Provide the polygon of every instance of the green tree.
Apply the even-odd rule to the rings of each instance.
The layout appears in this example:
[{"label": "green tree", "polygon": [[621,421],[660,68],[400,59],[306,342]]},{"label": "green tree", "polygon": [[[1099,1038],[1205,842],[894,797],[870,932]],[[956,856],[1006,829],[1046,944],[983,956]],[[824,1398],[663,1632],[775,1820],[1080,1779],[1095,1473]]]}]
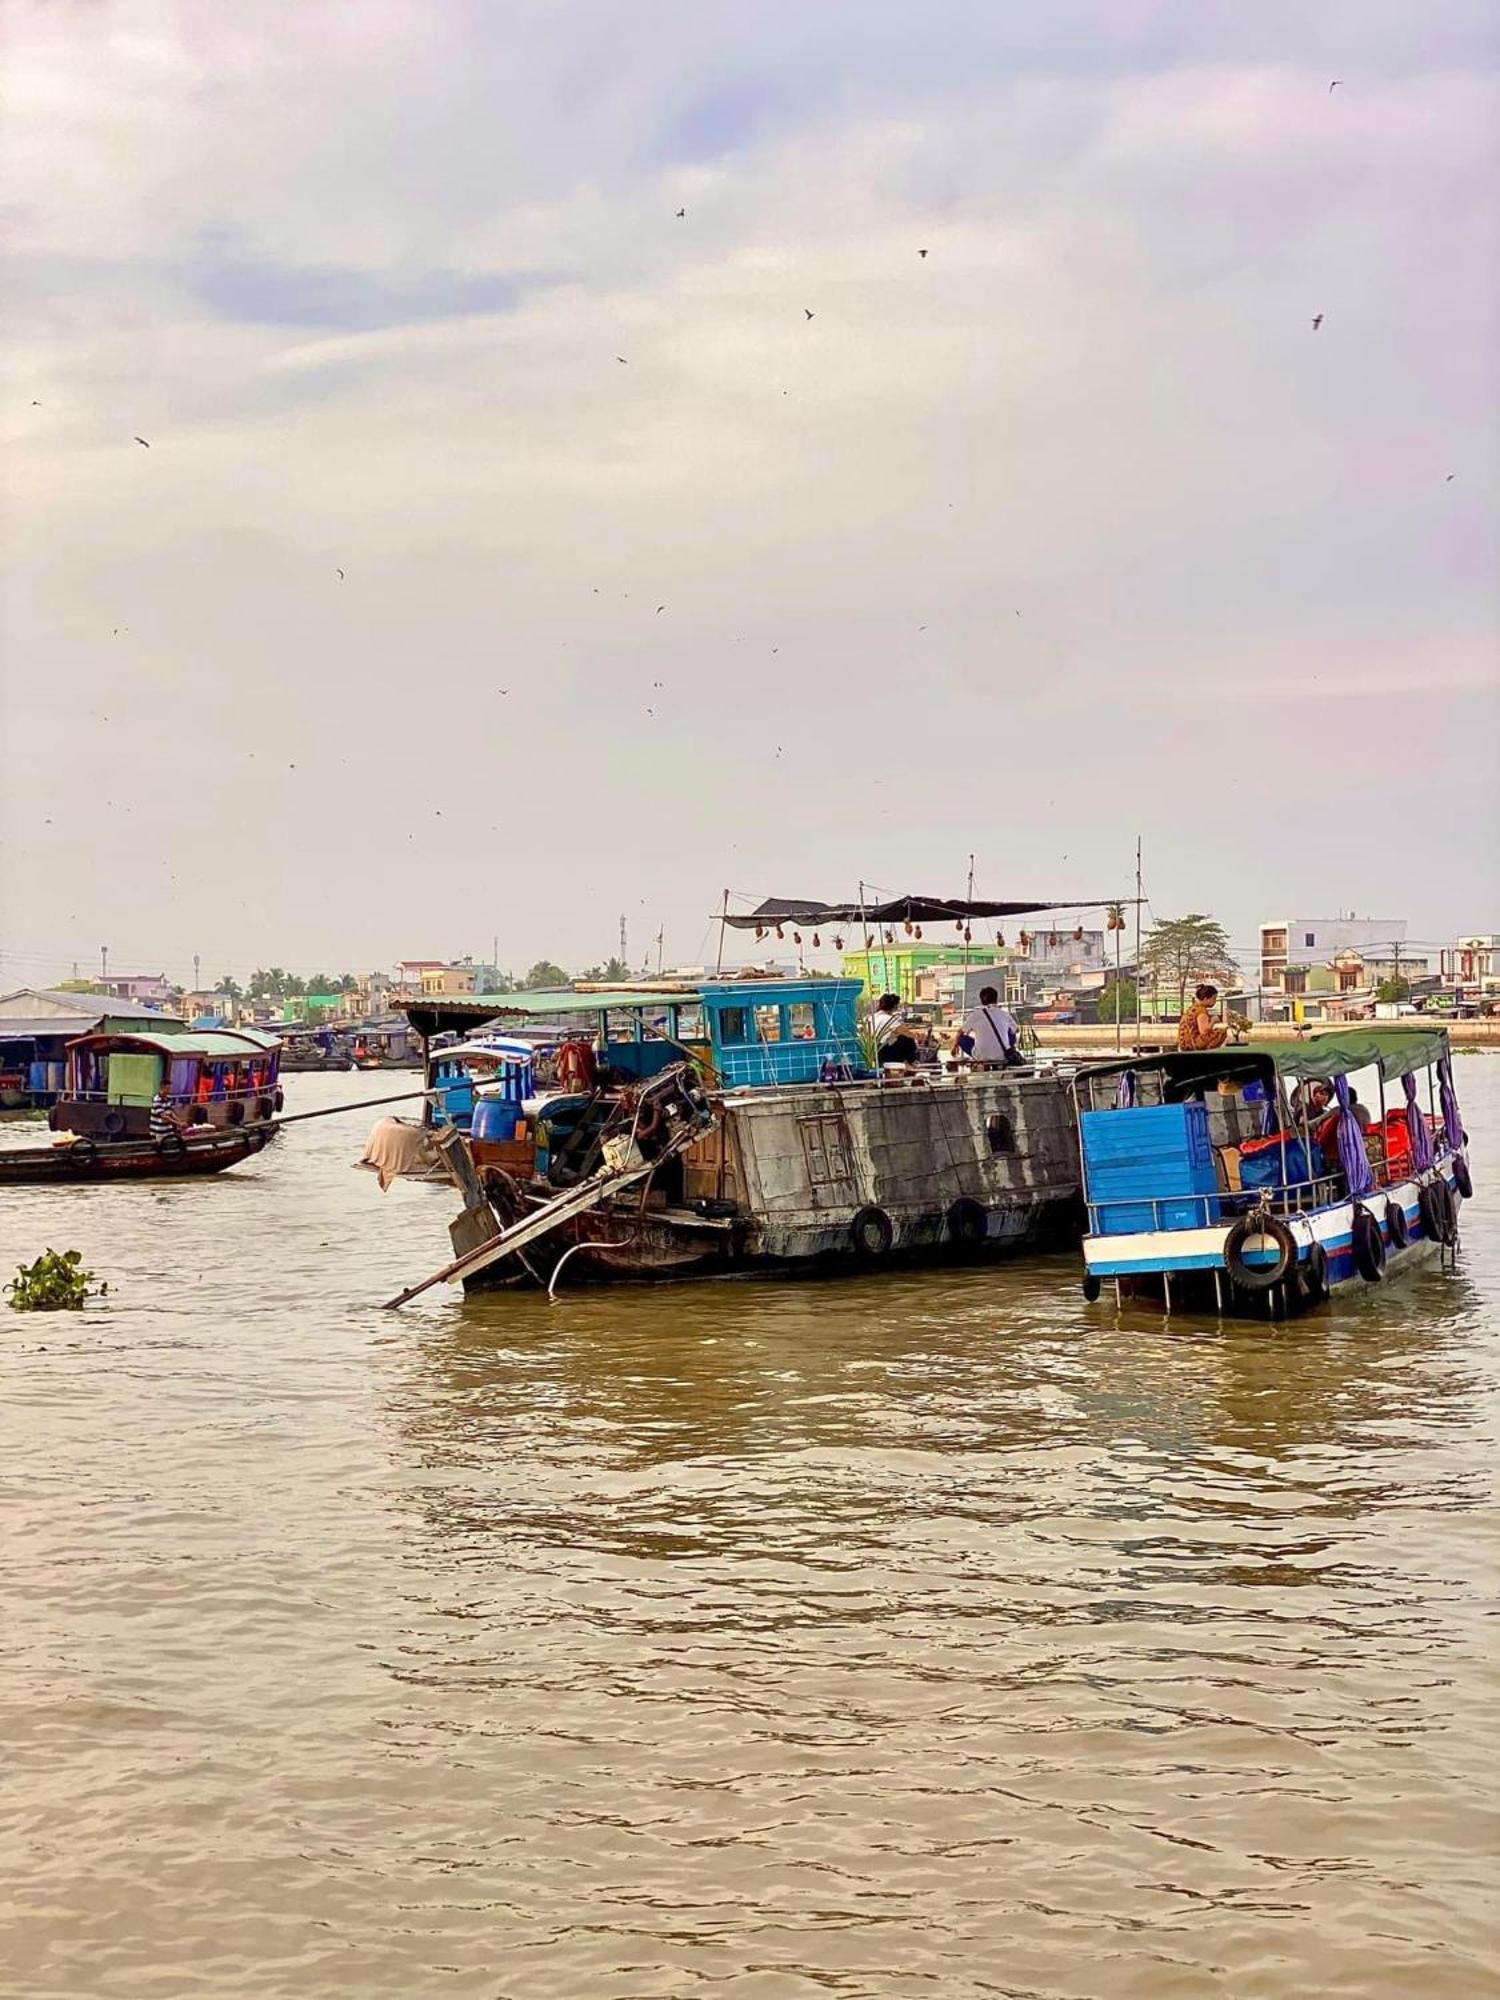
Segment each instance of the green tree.
[{"label": "green tree", "polygon": [[355,975],[347,971],[339,977],[336,988],[329,990],[335,990],[341,993],[347,993],[357,990],[359,982]]},{"label": "green tree", "polygon": [[558,965],[550,961],[543,960],[537,962],[529,969],[522,984],[524,990],[567,986],[568,974]]},{"label": "green tree", "polygon": [[226,998],[235,1003],[244,997],[243,990],[237,981],[230,975],[226,975],[214,985],[213,992]]},{"label": "green tree", "polygon": [[1102,990],[1099,1011],[1101,1021],[1113,1022],[1135,1019],[1138,999],[1138,989],[1135,981],[1122,977],[1118,979],[1111,978]]},{"label": "green tree", "polygon": [[1179,1013],[1184,1012],[1189,988],[1199,982],[1228,983],[1238,979],[1238,970],[1222,925],[1202,913],[1193,913],[1156,924],[1142,941],[1140,971],[1150,978],[1153,992],[1163,988],[1176,992]]},{"label": "green tree", "polygon": [[1396,975],[1387,978],[1381,982],[1376,991],[1376,1000],[1383,1003],[1400,1003],[1409,1000],[1411,992],[1410,983],[1403,977]]}]

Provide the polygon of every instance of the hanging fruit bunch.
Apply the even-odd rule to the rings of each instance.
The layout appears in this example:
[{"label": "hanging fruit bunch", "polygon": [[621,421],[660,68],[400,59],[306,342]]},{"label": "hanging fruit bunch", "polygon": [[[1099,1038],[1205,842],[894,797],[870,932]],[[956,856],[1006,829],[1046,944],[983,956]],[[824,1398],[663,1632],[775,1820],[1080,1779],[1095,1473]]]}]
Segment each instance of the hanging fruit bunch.
[{"label": "hanging fruit bunch", "polygon": [[1073,933],[1073,941],[1080,943],[1084,941],[1085,933],[1083,925],[1080,923],[1075,929]]},{"label": "hanging fruit bunch", "polygon": [[1126,927],[1123,905],[1117,902],[1107,906],[1106,929],[1111,932],[1123,932]]}]

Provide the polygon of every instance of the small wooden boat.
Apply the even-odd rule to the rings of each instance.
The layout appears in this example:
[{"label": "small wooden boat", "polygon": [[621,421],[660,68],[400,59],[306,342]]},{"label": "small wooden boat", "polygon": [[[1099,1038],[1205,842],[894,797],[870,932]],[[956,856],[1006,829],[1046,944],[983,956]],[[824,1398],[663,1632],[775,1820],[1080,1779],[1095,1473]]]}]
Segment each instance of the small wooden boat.
[{"label": "small wooden boat", "polygon": [[219,1172],[259,1152],[275,1136],[283,1099],[278,1083],[279,1042],[273,1036],[244,1029],[203,1031],[98,1032],[68,1044],[66,1090],[48,1114],[53,1132],[74,1134],[71,1142],[0,1150],[0,1185],[185,1177]]},{"label": "small wooden boat", "polygon": [[[1343,1289],[1368,1287],[1432,1257],[1450,1254],[1457,1242],[1459,1209],[1473,1187],[1444,1029],[1353,1026],[1302,1041],[1137,1056],[1082,1070],[1074,1082],[1090,1230],[1083,1245],[1085,1295],[1092,1301],[1111,1282],[1118,1296],[1162,1309],[1281,1319],[1318,1305]],[[1360,1076],[1377,1108],[1361,1104],[1350,1078]],[[1387,1084],[1401,1085],[1401,1100],[1387,1108]],[[1416,1078],[1426,1072],[1427,1106],[1422,1104]]]},{"label": "small wooden boat", "polygon": [[128,1180],[192,1177],[220,1172],[258,1153],[276,1137],[277,1127],[263,1128],[257,1125],[246,1129],[208,1132],[205,1136],[168,1135],[154,1140],[94,1141],[83,1137],[67,1143],[0,1150],[0,1186],[89,1183]]}]

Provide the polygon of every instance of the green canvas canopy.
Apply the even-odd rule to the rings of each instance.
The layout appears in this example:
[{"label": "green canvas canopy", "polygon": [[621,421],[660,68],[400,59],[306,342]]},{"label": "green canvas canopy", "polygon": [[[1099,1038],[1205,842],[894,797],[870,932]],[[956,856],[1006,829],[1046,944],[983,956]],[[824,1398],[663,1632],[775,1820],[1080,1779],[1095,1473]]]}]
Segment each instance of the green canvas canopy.
[{"label": "green canvas canopy", "polygon": [[1298,1080],[1328,1078],[1375,1066],[1386,1082],[1435,1063],[1448,1053],[1448,1038],[1445,1028],[1380,1025],[1366,1026],[1348,1025],[1295,1042],[1249,1042],[1215,1052],[1230,1057],[1245,1055],[1262,1056],[1271,1061],[1280,1075]]}]

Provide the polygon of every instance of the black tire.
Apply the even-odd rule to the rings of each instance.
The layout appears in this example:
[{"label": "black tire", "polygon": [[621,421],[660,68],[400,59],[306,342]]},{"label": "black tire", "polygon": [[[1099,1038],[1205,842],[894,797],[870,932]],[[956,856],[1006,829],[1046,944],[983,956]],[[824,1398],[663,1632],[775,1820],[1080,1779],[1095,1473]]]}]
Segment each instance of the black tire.
[{"label": "black tire", "polygon": [[874,1261],[890,1253],[894,1236],[893,1223],[884,1210],[876,1206],[867,1205],[856,1212],[849,1225],[849,1239],[856,1256],[865,1261]]},{"label": "black tire", "polygon": [[1387,1258],[1386,1246],[1380,1223],[1372,1211],[1361,1203],[1355,1203],[1352,1221],[1352,1256],[1357,1273],[1369,1284],[1381,1282]]},{"label": "black tire", "polygon": [[180,1157],[186,1153],[186,1141],[180,1133],[162,1133],[155,1142],[155,1150],[163,1159]]},{"label": "black tire", "polygon": [[979,1201],[968,1197],[960,1197],[951,1205],[946,1217],[948,1236],[953,1242],[969,1247],[976,1247],[986,1241],[988,1233],[988,1212]]},{"label": "black tire", "polygon": [[54,1103],[49,1109],[47,1116],[47,1122],[49,1129],[55,1132],[59,1129],[58,1118],[59,1106]]},{"label": "black tire", "polygon": [[208,1124],[208,1112],[206,1106],[199,1104],[194,1106],[190,1115],[190,1123],[196,1126]]},{"label": "black tire", "polygon": [[227,1107],[227,1122],[232,1126],[238,1126],[244,1123],[246,1115],[246,1108],[243,1099],[233,1099]]},{"label": "black tire", "polygon": [[245,1134],[245,1142],[250,1153],[258,1152],[265,1146],[267,1134],[258,1128],[252,1128]]},{"label": "black tire", "polygon": [[1086,1301],[1093,1304],[1100,1298],[1102,1290],[1102,1280],[1097,1274],[1091,1271],[1086,1271],[1081,1282],[1081,1290]]},{"label": "black tire", "polygon": [[1453,1159],[1453,1175],[1458,1194],[1465,1200],[1471,1199],[1473,1195],[1473,1181],[1465,1153],[1457,1153]]},{"label": "black tire", "polygon": [[1440,1178],[1423,1184],[1419,1190],[1419,1209],[1424,1232],[1431,1240],[1444,1245],[1451,1245],[1457,1239],[1457,1217],[1452,1193],[1445,1180]]},{"label": "black tire", "polygon": [[[1224,1246],[1225,1264],[1232,1282],[1241,1289],[1254,1292],[1268,1290],[1283,1281],[1296,1259],[1296,1243],[1289,1229],[1279,1218],[1263,1212],[1242,1217],[1231,1230]],[[1267,1239],[1277,1247],[1277,1261],[1273,1264],[1248,1264],[1245,1260],[1245,1247],[1252,1238]]]},{"label": "black tire", "polygon": [[1391,1247],[1400,1251],[1407,1247],[1410,1237],[1409,1223],[1403,1206],[1396,1199],[1388,1199],[1385,1209],[1385,1225]]},{"label": "black tire", "polygon": [[1306,1255],[1298,1265],[1299,1280],[1303,1295],[1309,1303],[1320,1303],[1329,1296],[1328,1259],[1321,1243],[1314,1241],[1309,1247]]},{"label": "black tire", "polygon": [[284,1092],[279,1086],[274,1093],[274,1108],[277,1113],[281,1112],[284,1106]]},{"label": "black tire", "polygon": [[273,1116],[275,1107],[270,1096],[262,1095],[257,1100],[257,1116],[262,1120],[268,1120]]},{"label": "black tire", "polygon": [[70,1161],[80,1163],[86,1166],[93,1166],[98,1161],[98,1147],[91,1139],[82,1138],[73,1142],[68,1149],[68,1157]]},{"label": "black tire", "polygon": [[101,1128],[106,1138],[117,1139],[124,1135],[126,1122],[123,1112],[117,1109],[110,1109],[105,1113],[101,1123]]}]

